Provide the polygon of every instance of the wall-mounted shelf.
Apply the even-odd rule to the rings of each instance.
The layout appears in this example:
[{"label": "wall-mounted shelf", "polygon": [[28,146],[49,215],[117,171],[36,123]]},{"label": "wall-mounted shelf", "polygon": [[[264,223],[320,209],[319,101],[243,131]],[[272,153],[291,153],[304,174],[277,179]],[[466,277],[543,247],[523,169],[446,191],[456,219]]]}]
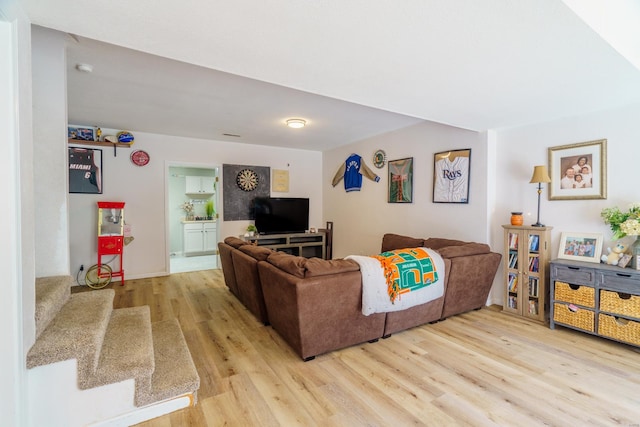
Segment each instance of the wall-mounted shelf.
[{"label": "wall-mounted shelf", "polygon": [[71,144],[85,145],[100,146],[110,147],[127,148],[131,148],[132,144],[124,143],[115,143],[103,141],[94,141],[80,140],[68,138],[68,143]]}]

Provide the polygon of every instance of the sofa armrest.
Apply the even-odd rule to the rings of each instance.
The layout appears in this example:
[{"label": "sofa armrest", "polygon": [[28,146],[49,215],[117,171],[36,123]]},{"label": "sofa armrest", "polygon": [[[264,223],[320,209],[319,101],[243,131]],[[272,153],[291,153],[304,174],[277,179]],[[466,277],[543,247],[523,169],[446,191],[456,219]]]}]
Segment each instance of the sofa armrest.
[{"label": "sofa armrest", "polygon": [[232,258],[232,253],[235,249],[231,246],[223,242],[219,242],[218,244],[221,266],[223,272],[224,280],[226,285],[233,294],[237,297],[239,296],[239,293],[237,285],[237,280],[235,274]]},{"label": "sofa armrest", "polygon": [[[258,262],[251,254],[245,253],[239,250],[232,251],[233,266],[237,283],[238,297],[248,310],[261,322],[265,325],[269,323],[257,266]],[[248,247],[259,248],[251,245],[244,245]]]},{"label": "sofa armrest", "polygon": [[450,258],[451,264],[448,274],[442,318],[446,318],[458,314],[483,307],[486,303],[502,256],[498,253],[488,252],[488,253]]}]

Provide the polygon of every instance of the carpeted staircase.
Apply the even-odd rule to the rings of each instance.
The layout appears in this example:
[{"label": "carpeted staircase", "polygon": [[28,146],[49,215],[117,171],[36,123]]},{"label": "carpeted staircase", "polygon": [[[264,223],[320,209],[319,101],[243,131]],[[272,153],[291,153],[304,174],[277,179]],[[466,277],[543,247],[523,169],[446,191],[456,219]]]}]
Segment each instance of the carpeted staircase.
[{"label": "carpeted staircase", "polygon": [[79,389],[83,390],[135,378],[135,406],[139,407],[180,396],[191,395],[194,403],[200,380],[178,321],[174,319],[151,323],[149,306],[118,309],[112,309],[115,292],[110,289],[70,294],[72,279],[69,275],[36,279],[36,341],[27,356],[27,369],[71,359],[77,359]]}]

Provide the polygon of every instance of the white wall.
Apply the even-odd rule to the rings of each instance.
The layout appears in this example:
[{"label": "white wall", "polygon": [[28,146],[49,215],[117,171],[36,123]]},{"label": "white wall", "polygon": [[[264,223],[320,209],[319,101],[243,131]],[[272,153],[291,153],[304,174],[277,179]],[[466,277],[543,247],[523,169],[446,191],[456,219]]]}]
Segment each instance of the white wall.
[{"label": "white wall", "polygon": [[35,230],[37,238],[36,251],[36,277],[43,277],[69,274],[69,254],[67,200],[68,177],[66,165],[67,159],[65,150],[60,150],[67,138],[66,89],[66,59],[65,42],[66,34],[40,27],[34,26],[32,34],[33,86],[33,134],[35,150],[34,154],[35,212]]},{"label": "white wall", "polygon": [[[323,158],[324,216],[326,220],[334,222],[334,259],[352,254],[370,254],[379,252],[382,235],[387,232],[419,237],[443,237],[488,243],[487,168],[487,135],[428,122],[413,126],[325,152]],[[471,148],[471,174],[469,204],[432,203],[434,153],[442,151]],[[379,149],[385,150],[388,160],[414,157],[414,182],[413,203],[399,204],[387,203],[388,181],[388,166],[377,170],[372,163],[373,153]],[[376,183],[365,178],[360,192],[346,193],[342,181],[335,187],[331,187],[331,181],[339,167],[351,153],[358,153],[370,168],[380,176],[380,182]]]},{"label": "white wall", "polygon": [[[625,210],[631,202],[640,202],[640,191],[638,186],[637,163],[640,158],[640,128],[637,124],[640,116],[640,104],[619,109],[507,130],[498,132],[497,172],[495,217],[491,224],[493,248],[499,252],[503,250],[503,230],[501,225],[509,223],[510,211],[524,211],[526,224],[535,223],[537,214],[537,186],[529,183],[535,165],[548,165],[548,148],[556,146],[602,139],[607,139],[608,198],[603,200],[548,200],[548,187],[544,188],[541,201],[541,222],[553,228],[551,254],[554,259],[557,255],[561,231],[604,233],[605,248],[611,245],[611,231],[602,221],[600,213],[603,208],[617,206]],[[495,301],[502,301],[502,289],[495,284],[491,294]]]},{"label": "white wall", "polygon": [[[287,197],[311,197],[310,222],[318,224],[322,222],[321,173],[321,152],[275,148],[254,145],[195,139],[138,132],[132,129],[135,139],[133,148],[120,148],[114,158],[112,147],[102,147],[103,191],[101,195],[69,194],[70,249],[71,270],[74,275],[82,263],[86,268],[97,262],[97,201],[125,201],[125,221],[132,226],[135,240],[124,249],[125,280],[167,274],[169,270],[167,260],[170,249],[169,230],[166,225],[168,192],[165,191],[168,180],[169,166],[176,163],[188,164],[192,167],[206,167],[228,163],[262,166],[290,170],[290,193],[273,193]],[[220,202],[215,208],[220,215],[218,236],[221,240],[230,235],[241,235],[250,221],[223,221],[223,207]],[[129,158],[132,149],[142,149],[149,153],[151,160],[147,166],[139,167],[132,164]],[[218,188],[223,189],[222,182]]]},{"label": "white wall", "polygon": [[31,177],[32,172],[31,93],[30,29],[28,19],[15,0],[0,0],[0,81],[0,138],[4,145],[3,153],[0,157],[0,194],[5,205],[0,211],[0,233],[3,237],[3,244],[0,250],[0,269],[3,273],[2,297],[0,301],[0,334],[3,344],[3,350],[0,355],[0,412],[3,424],[19,426],[28,424],[28,412],[26,406],[28,399],[25,362],[27,349],[31,347],[35,331],[34,310],[34,273],[33,204]]},{"label": "white wall", "polygon": [[[97,201],[125,201],[125,221],[133,226],[135,240],[124,249],[125,278],[149,277],[168,273],[169,230],[167,226],[168,168],[171,163],[181,163],[196,167],[207,167],[229,163],[262,166],[290,170],[290,192],[273,194],[286,197],[310,197],[310,224],[322,224],[321,152],[274,148],[245,144],[210,141],[137,132],[130,128],[136,138],[132,148],[119,148],[115,155],[112,147],[90,147],[102,150],[103,194],[67,194],[66,85],[66,65],[64,59],[64,36],[58,32],[34,27],[33,56],[38,69],[33,75],[36,137],[34,145],[38,154],[35,161],[40,170],[23,180],[23,185],[36,196],[38,224],[36,228],[39,248],[35,258],[39,276],[70,273],[75,276],[81,264],[87,268],[97,262]],[[243,233],[249,221],[219,221],[219,238]],[[145,149],[152,159],[147,166],[139,167],[132,164],[129,158],[132,149]],[[33,302],[28,308],[33,324]],[[217,210],[222,218],[223,207],[218,203]],[[27,287],[32,295],[34,287]]]}]

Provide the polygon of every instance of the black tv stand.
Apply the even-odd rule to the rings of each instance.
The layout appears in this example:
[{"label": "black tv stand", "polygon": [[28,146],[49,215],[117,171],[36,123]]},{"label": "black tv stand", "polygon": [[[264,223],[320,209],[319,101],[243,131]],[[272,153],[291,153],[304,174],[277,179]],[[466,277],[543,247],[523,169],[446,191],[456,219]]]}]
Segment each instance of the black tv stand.
[{"label": "black tv stand", "polygon": [[295,233],[273,234],[267,234],[252,236],[240,236],[244,240],[255,244],[259,246],[264,246],[279,251],[285,252],[294,255],[308,258],[315,257],[326,259],[327,255],[326,246],[326,232],[322,231],[312,233]]}]

